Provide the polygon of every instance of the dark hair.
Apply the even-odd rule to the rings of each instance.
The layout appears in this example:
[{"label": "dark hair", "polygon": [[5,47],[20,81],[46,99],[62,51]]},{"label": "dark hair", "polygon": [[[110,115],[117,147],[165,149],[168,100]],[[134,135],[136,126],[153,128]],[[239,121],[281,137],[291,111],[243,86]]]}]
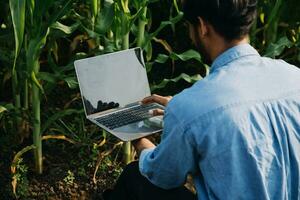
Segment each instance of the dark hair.
[{"label": "dark hair", "polygon": [[185,0],[183,3],[185,17],[188,21],[194,25],[199,24],[198,17],[200,17],[209,22],[214,28],[217,32],[227,40],[239,39],[244,36],[248,34],[252,24],[256,18],[256,12],[257,0]]}]

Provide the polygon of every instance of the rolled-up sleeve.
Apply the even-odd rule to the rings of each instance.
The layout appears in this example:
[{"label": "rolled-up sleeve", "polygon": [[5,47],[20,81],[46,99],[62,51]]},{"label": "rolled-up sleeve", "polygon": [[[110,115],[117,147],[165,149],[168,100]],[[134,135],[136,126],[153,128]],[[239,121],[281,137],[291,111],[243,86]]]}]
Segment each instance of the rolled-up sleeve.
[{"label": "rolled-up sleeve", "polygon": [[146,177],[149,181],[155,185],[164,189],[169,189],[181,186],[185,183],[188,174],[196,172],[196,159],[197,155],[194,146],[194,142],[189,131],[184,129],[174,114],[167,109],[164,118],[164,128],[161,143],[157,147],[150,149],[146,149],[142,151],[139,160],[139,166],[141,174]]}]

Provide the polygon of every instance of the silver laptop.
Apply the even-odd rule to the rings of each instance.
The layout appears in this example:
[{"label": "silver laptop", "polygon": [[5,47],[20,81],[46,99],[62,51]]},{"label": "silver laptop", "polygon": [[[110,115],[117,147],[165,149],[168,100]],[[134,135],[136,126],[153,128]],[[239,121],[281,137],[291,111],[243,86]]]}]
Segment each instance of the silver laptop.
[{"label": "silver laptop", "polygon": [[152,104],[142,105],[139,102],[144,98],[151,95],[146,71],[141,49],[139,48],[131,49],[74,61],[74,63],[78,80],[86,116],[91,121],[112,134],[124,141],[128,141],[140,138],[161,131],[162,127],[162,117],[153,117],[148,110],[159,108],[164,109],[164,107],[156,103]]}]

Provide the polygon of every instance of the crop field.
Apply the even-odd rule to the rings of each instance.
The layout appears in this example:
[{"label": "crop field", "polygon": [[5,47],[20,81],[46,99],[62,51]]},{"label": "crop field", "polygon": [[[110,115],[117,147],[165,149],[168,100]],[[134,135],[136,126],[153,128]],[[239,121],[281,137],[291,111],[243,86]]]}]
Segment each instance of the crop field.
[{"label": "crop field", "polygon": [[[0,0],[0,199],[98,199],[102,192],[113,185],[126,163],[137,158],[130,142],[122,142],[86,119],[74,67],[75,60],[136,47],[142,48],[152,94],[173,95],[189,87],[209,74],[209,66],[203,63],[201,54],[195,49],[189,38],[188,29],[180,1],[174,0],[69,0]],[[264,56],[282,59],[300,68],[300,0],[259,0],[257,19],[251,30],[250,37],[251,44]],[[159,133],[151,137],[154,142],[159,142]]]}]

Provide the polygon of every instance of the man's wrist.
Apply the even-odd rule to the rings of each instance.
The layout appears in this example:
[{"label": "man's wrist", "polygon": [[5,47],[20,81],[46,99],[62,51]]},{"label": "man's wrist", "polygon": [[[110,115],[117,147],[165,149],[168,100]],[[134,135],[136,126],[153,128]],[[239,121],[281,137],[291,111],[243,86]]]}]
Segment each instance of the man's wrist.
[{"label": "man's wrist", "polygon": [[132,141],[132,143],[138,155],[139,156],[141,152],[145,149],[147,149],[155,147],[155,146],[151,141],[146,138],[140,138],[142,139],[138,139],[134,141]]}]

